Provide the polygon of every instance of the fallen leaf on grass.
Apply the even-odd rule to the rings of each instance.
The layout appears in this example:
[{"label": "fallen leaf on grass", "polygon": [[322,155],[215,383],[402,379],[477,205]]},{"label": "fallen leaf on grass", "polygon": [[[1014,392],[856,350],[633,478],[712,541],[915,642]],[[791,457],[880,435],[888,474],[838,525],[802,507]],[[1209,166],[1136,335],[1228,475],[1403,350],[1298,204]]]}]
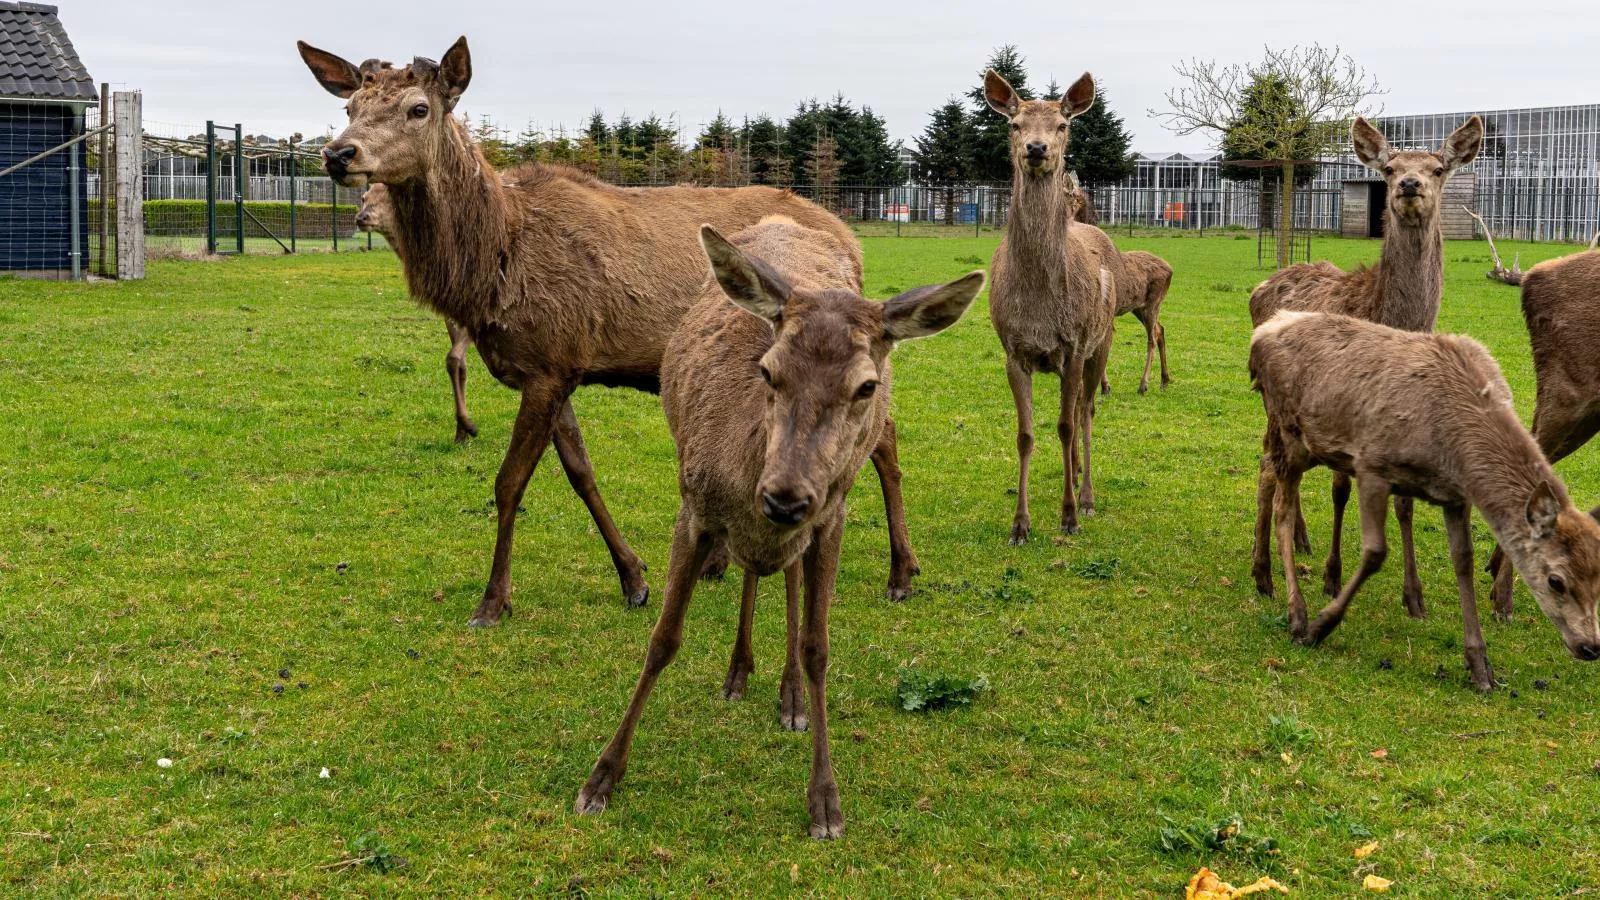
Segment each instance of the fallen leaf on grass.
[{"label": "fallen leaf on grass", "polygon": [[1272,891],[1287,894],[1289,889],[1270,877],[1264,877],[1252,884],[1238,888],[1233,887],[1207,868],[1202,867],[1191,879],[1185,889],[1185,900],[1229,900],[1254,894]]},{"label": "fallen leaf on grass", "polygon": [[1393,884],[1392,881],[1373,874],[1368,874],[1363,881],[1363,885],[1364,889],[1374,892],[1387,892]]},{"label": "fallen leaf on grass", "polygon": [[1381,760],[1387,758],[1388,752],[1386,748],[1379,748],[1370,752],[1369,756],[1372,758]]},{"label": "fallen leaf on grass", "polygon": [[1360,847],[1356,848],[1353,855],[1355,859],[1360,860],[1365,859],[1378,850],[1380,842],[1374,841]]}]

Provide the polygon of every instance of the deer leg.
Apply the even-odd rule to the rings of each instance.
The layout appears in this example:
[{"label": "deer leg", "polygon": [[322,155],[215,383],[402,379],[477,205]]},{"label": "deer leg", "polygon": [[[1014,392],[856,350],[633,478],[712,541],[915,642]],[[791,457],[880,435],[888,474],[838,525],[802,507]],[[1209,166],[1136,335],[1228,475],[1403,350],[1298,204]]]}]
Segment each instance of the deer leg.
[{"label": "deer leg", "polygon": [[1082,456],[1083,467],[1079,501],[1079,508],[1084,516],[1095,515],[1094,492],[1092,474],[1092,445],[1093,421],[1096,409],[1095,385],[1105,378],[1112,338],[1108,332],[1107,339],[1097,355],[1091,356],[1087,363],[1078,413],[1081,428]]},{"label": "deer leg", "polygon": [[1298,469],[1280,464],[1274,467],[1274,521],[1280,558],[1283,566],[1288,604],[1288,616],[1292,639],[1303,642],[1307,632],[1307,609],[1299,584],[1295,561],[1294,527],[1299,510],[1299,492],[1301,473]]},{"label": "deer leg", "polygon": [[1157,348],[1159,353],[1161,374],[1161,388],[1167,388],[1172,382],[1169,372],[1164,327],[1157,318],[1155,327]]},{"label": "deer leg", "polygon": [[1414,498],[1397,496],[1392,499],[1401,537],[1404,567],[1403,600],[1409,616],[1415,619],[1424,619],[1427,614],[1423,598],[1421,582],[1418,576],[1413,533]]},{"label": "deer leg", "polygon": [[1486,569],[1493,577],[1491,596],[1493,603],[1494,617],[1501,622],[1511,622],[1513,615],[1513,594],[1515,573],[1504,553],[1503,548],[1496,544]]},{"label": "deer leg", "polygon": [[808,721],[804,679],[800,662],[801,645],[800,599],[803,582],[803,564],[796,562],[784,570],[786,602],[786,660],[780,684],[780,722],[785,729],[798,732],[808,730]]},{"label": "deer leg", "polygon": [[1474,582],[1473,547],[1470,526],[1470,507],[1463,504],[1446,506],[1443,511],[1451,556],[1457,580],[1462,612],[1464,635],[1463,647],[1466,663],[1472,680],[1477,689],[1486,692],[1494,689],[1493,673],[1487,658],[1486,647],[1478,616]]},{"label": "deer leg", "polygon": [[1325,563],[1324,576],[1324,594],[1330,598],[1337,597],[1343,583],[1342,572],[1342,530],[1346,509],[1351,492],[1352,482],[1349,476],[1335,471],[1332,482],[1333,521],[1329,552]]},{"label": "deer leg", "polygon": [[752,631],[759,578],[752,569],[746,569],[744,573],[740,612],[736,639],[729,668],[722,691],[724,698],[730,700],[742,700],[746,692],[748,677],[754,672],[754,662],[752,642]]},{"label": "deer leg", "polygon": [[806,796],[811,819],[810,834],[814,839],[837,839],[843,835],[844,825],[830,753],[826,703],[826,678],[829,661],[828,618],[835,587],[843,526],[843,510],[818,529],[803,559],[805,592],[802,655],[810,702],[812,746],[812,768]]},{"label": "deer leg", "polygon": [[1303,516],[1303,511],[1299,510],[1297,505],[1297,519],[1295,523],[1294,542],[1298,551],[1304,553],[1310,553],[1312,549],[1306,521]]},{"label": "deer leg", "polygon": [[696,530],[689,520],[688,510],[680,508],[673,538],[666,591],[660,615],[649,640],[644,666],[621,724],[599,758],[575,802],[577,814],[597,814],[605,809],[616,785],[626,770],[631,742],[649,696],[660,674],[675,656],[681,644],[685,617],[701,567],[712,546],[712,535]]},{"label": "deer leg", "polygon": [[523,385],[520,408],[514,424],[511,439],[495,482],[495,498],[497,514],[497,532],[491,571],[484,597],[468,624],[476,627],[491,627],[511,612],[511,557],[517,511],[529,479],[552,436],[560,409],[570,391],[569,387],[553,379],[530,377]]},{"label": "deer leg", "polygon": [[1270,597],[1273,592],[1271,566],[1271,536],[1273,529],[1275,500],[1277,485],[1271,457],[1264,454],[1260,463],[1258,479],[1257,511],[1252,552],[1252,573],[1258,591],[1261,595]]},{"label": "deer leg", "polygon": [[1080,361],[1069,359],[1063,369],[1061,375],[1062,384],[1057,432],[1062,446],[1064,474],[1064,482],[1061,512],[1061,531],[1066,534],[1079,534],[1082,530],[1078,517],[1078,504],[1075,483],[1074,446],[1078,439],[1082,419],[1078,406],[1082,399],[1084,367]]},{"label": "deer leg", "polygon": [[1147,353],[1143,372],[1138,392],[1143,395],[1148,392],[1150,376],[1156,351],[1157,343],[1156,336],[1160,327],[1154,319],[1146,314],[1140,314],[1138,317],[1145,328],[1147,339]]},{"label": "deer leg", "polygon": [[725,540],[719,540],[708,557],[700,576],[703,581],[718,581],[722,580],[731,561]]},{"label": "deer leg", "polygon": [[1316,646],[1337,628],[1345,614],[1354,595],[1365,581],[1382,568],[1387,555],[1387,547],[1385,530],[1390,487],[1388,482],[1369,474],[1357,477],[1358,501],[1362,533],[1362,556],[1358,570],[1333,601],[1328,604],[1311,623],[1304,638],[1300,642],[1309,646]]},{"label": "deer leg", "polygon": [[451,341],[451,349],[447,355],[446,368],[453,390],[457,428],[455,440],[458,444],[478,435],[478,428],[467,413],[465,394],[467,371],[466,352],[471,343],[470,334],[465,328],[447,319],[445,324]]},{"label": "deer leg", "polygon": [[910,541],[902,492],[902,471],[898,463],[897,432],[892,418],[887,419],[871,457],[879,478],[883,494],[890,540],[891,568],[887,591],[890,601],[902,601],[912,594],[912,578],[920,573],[920,566]]},{"label": "deer leg", "polygon": [[1016,360],[1008,357],[1006,365],[1008,379],[1018,416],[1017,446],[1019,457],[1019,480],[1017,503],[1010,539],[1011,545],[1021,545],[1028,541],[1031,529],[1031,518],[1029,512],[1029,468],[1034,445],[1032,374]]},{"label": "deer leg", "polygon": [[649,587],[643,576],[646,566],[624,538],[615,524],[599,491],[574,410],[569,400],[563,404],[555,426],[554,441],[559,459],[571,486],[587,507],[605,542],[620,580],[625,603],[630,607],[641,607],[648,601]]}]

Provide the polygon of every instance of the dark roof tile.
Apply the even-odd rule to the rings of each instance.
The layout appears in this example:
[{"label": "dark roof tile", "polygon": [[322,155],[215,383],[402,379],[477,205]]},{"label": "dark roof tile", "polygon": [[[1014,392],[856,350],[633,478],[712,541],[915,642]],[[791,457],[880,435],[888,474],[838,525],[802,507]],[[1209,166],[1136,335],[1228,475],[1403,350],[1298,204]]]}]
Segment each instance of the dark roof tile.
[{"label": "dark roof tile", "polygon": [[76,52],[57,14],[57,7],[44,4],[0,0],[0,96],[91,101],[98,99],[93,81]]}]

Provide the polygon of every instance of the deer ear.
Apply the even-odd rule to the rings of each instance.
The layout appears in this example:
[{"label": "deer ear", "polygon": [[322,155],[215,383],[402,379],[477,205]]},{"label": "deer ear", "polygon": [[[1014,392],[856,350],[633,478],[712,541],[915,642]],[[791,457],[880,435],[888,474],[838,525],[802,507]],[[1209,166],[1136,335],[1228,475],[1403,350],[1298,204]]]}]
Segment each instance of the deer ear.
[{"label": "deer ear", "polygon": [[953,325],[960,320],[982,289],[985,281],[985,274],[982,270],[972,272],[962,278],[947,284],[917,288],[893,298],[884,304],[884,337],[892,341],[908,340],[935,334]]},{"label": "deer ear", "polygon": [[1526,519],[1532,530],[1532,536],[1536,539],[1546,539],[1556,532],[1557,520],[1562,507],[1548,481],[1541,481],[1530,496],[1526,506]]},{"label": "deer ear", "polygon": [[470,53],[465,36],[461,36],[445,53],[439,65],[437,79],[446,99],[452,107],[469,85],[472,75]]},{"label": "deer ear", "polygon": [[1009,118],[1015,115],[1020,106],[1019,98],[1010,84],[992,68],[985,72],[984,85],[985,98],[993,111]]},{"label": "deer ear", "polygon": [[297,41],[298,50],[303,60],[321,85],[332,94],[341,98],[348,98],[361,87],[362,76],[357,67],[341,57],[314,47],[303,41]]},{"label": "deer ear", "polygon": [[1351,128],[1352,143],[1356,154],[1363,164],[1375,170],[1381,170],[1389,161],[1391,149],[1387,139],[1363,117],[1357,117]]},{"label": "deer ear", "polygon": [[711,225],[703,225],[700,232],[701,244],[711,265],[712,271],[725,295],[735,304],[748,311],[775,324],[780,321],[784,304],[790,297],[792,290],[786,281],[764,262],[745,254],[729,242]]},{"label": "deer ear", "polygon": [[1086,72],[1069,88],[1060,101],[1063,115],[1069,119],[1074,118],[1088,111],[1092,107],[1095,100],[1095,85],[1091,74]]},{"label": "deer ear", "polygon": [[1446,140],[1440,154],[1448,169],[1456,169],[1471,163],[1477,156],[1481,148],[1484,134],[1484,129],[1481,117],[1474,115],[1454,131]]}]

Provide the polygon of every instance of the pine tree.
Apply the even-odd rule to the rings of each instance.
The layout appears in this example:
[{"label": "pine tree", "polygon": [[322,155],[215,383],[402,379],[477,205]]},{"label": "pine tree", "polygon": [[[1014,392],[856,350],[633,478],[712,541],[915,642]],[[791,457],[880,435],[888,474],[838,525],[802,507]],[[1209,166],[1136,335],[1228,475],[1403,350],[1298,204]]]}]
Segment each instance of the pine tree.
[{"label": "pine tree", "polygon": [[954,189],[956,185],[970,183],[973,173],[973,142],[976,136],[973,122],[960,100],[953,97],[931,114],[929,123],[922,134],[915,138],[915,161],[914,180],[925,185],[944,187],[946,224],[954,225]]},{"label": "pine tree", "polygon": [[[980,180],[994,182],[1010,182],[1012,175],[1009,124],[1005,118],[991,110],[985,98],[983,86],[984,71],[980,69],[977,86],[967,93],[973,105],[973,117],[975,132],[972,161],[974,177]],[[1027,87],[1024,60],[1016,46],[1008,44],[994,50],[985,69],[992,69],[1008,81],[1021,99],[1028,100],[1034,99],[1034,95]]]},{"label": "pine tree", "polygon": [[[1066,164],[1068,171],[1076,172],[1081,182],[1092,185],[1116,183],[1133,174],[1136,168],[1130,152],[1131,136],[1127,131],[1122,118],[1111,111],[1104,91],[1097,84],[1094,106],[1072,121]],[[1060,89],[1052,82],[1056,97],[1046,99],[1059,99]]]},{"label": "pine tree", "polygon": [[783,128],[769,116],[762,114],[748,124],[745,141],[749,164],[750,180],[755,183],[773,185],[791,183],[790,161],[785,154],[785,136]]}]

